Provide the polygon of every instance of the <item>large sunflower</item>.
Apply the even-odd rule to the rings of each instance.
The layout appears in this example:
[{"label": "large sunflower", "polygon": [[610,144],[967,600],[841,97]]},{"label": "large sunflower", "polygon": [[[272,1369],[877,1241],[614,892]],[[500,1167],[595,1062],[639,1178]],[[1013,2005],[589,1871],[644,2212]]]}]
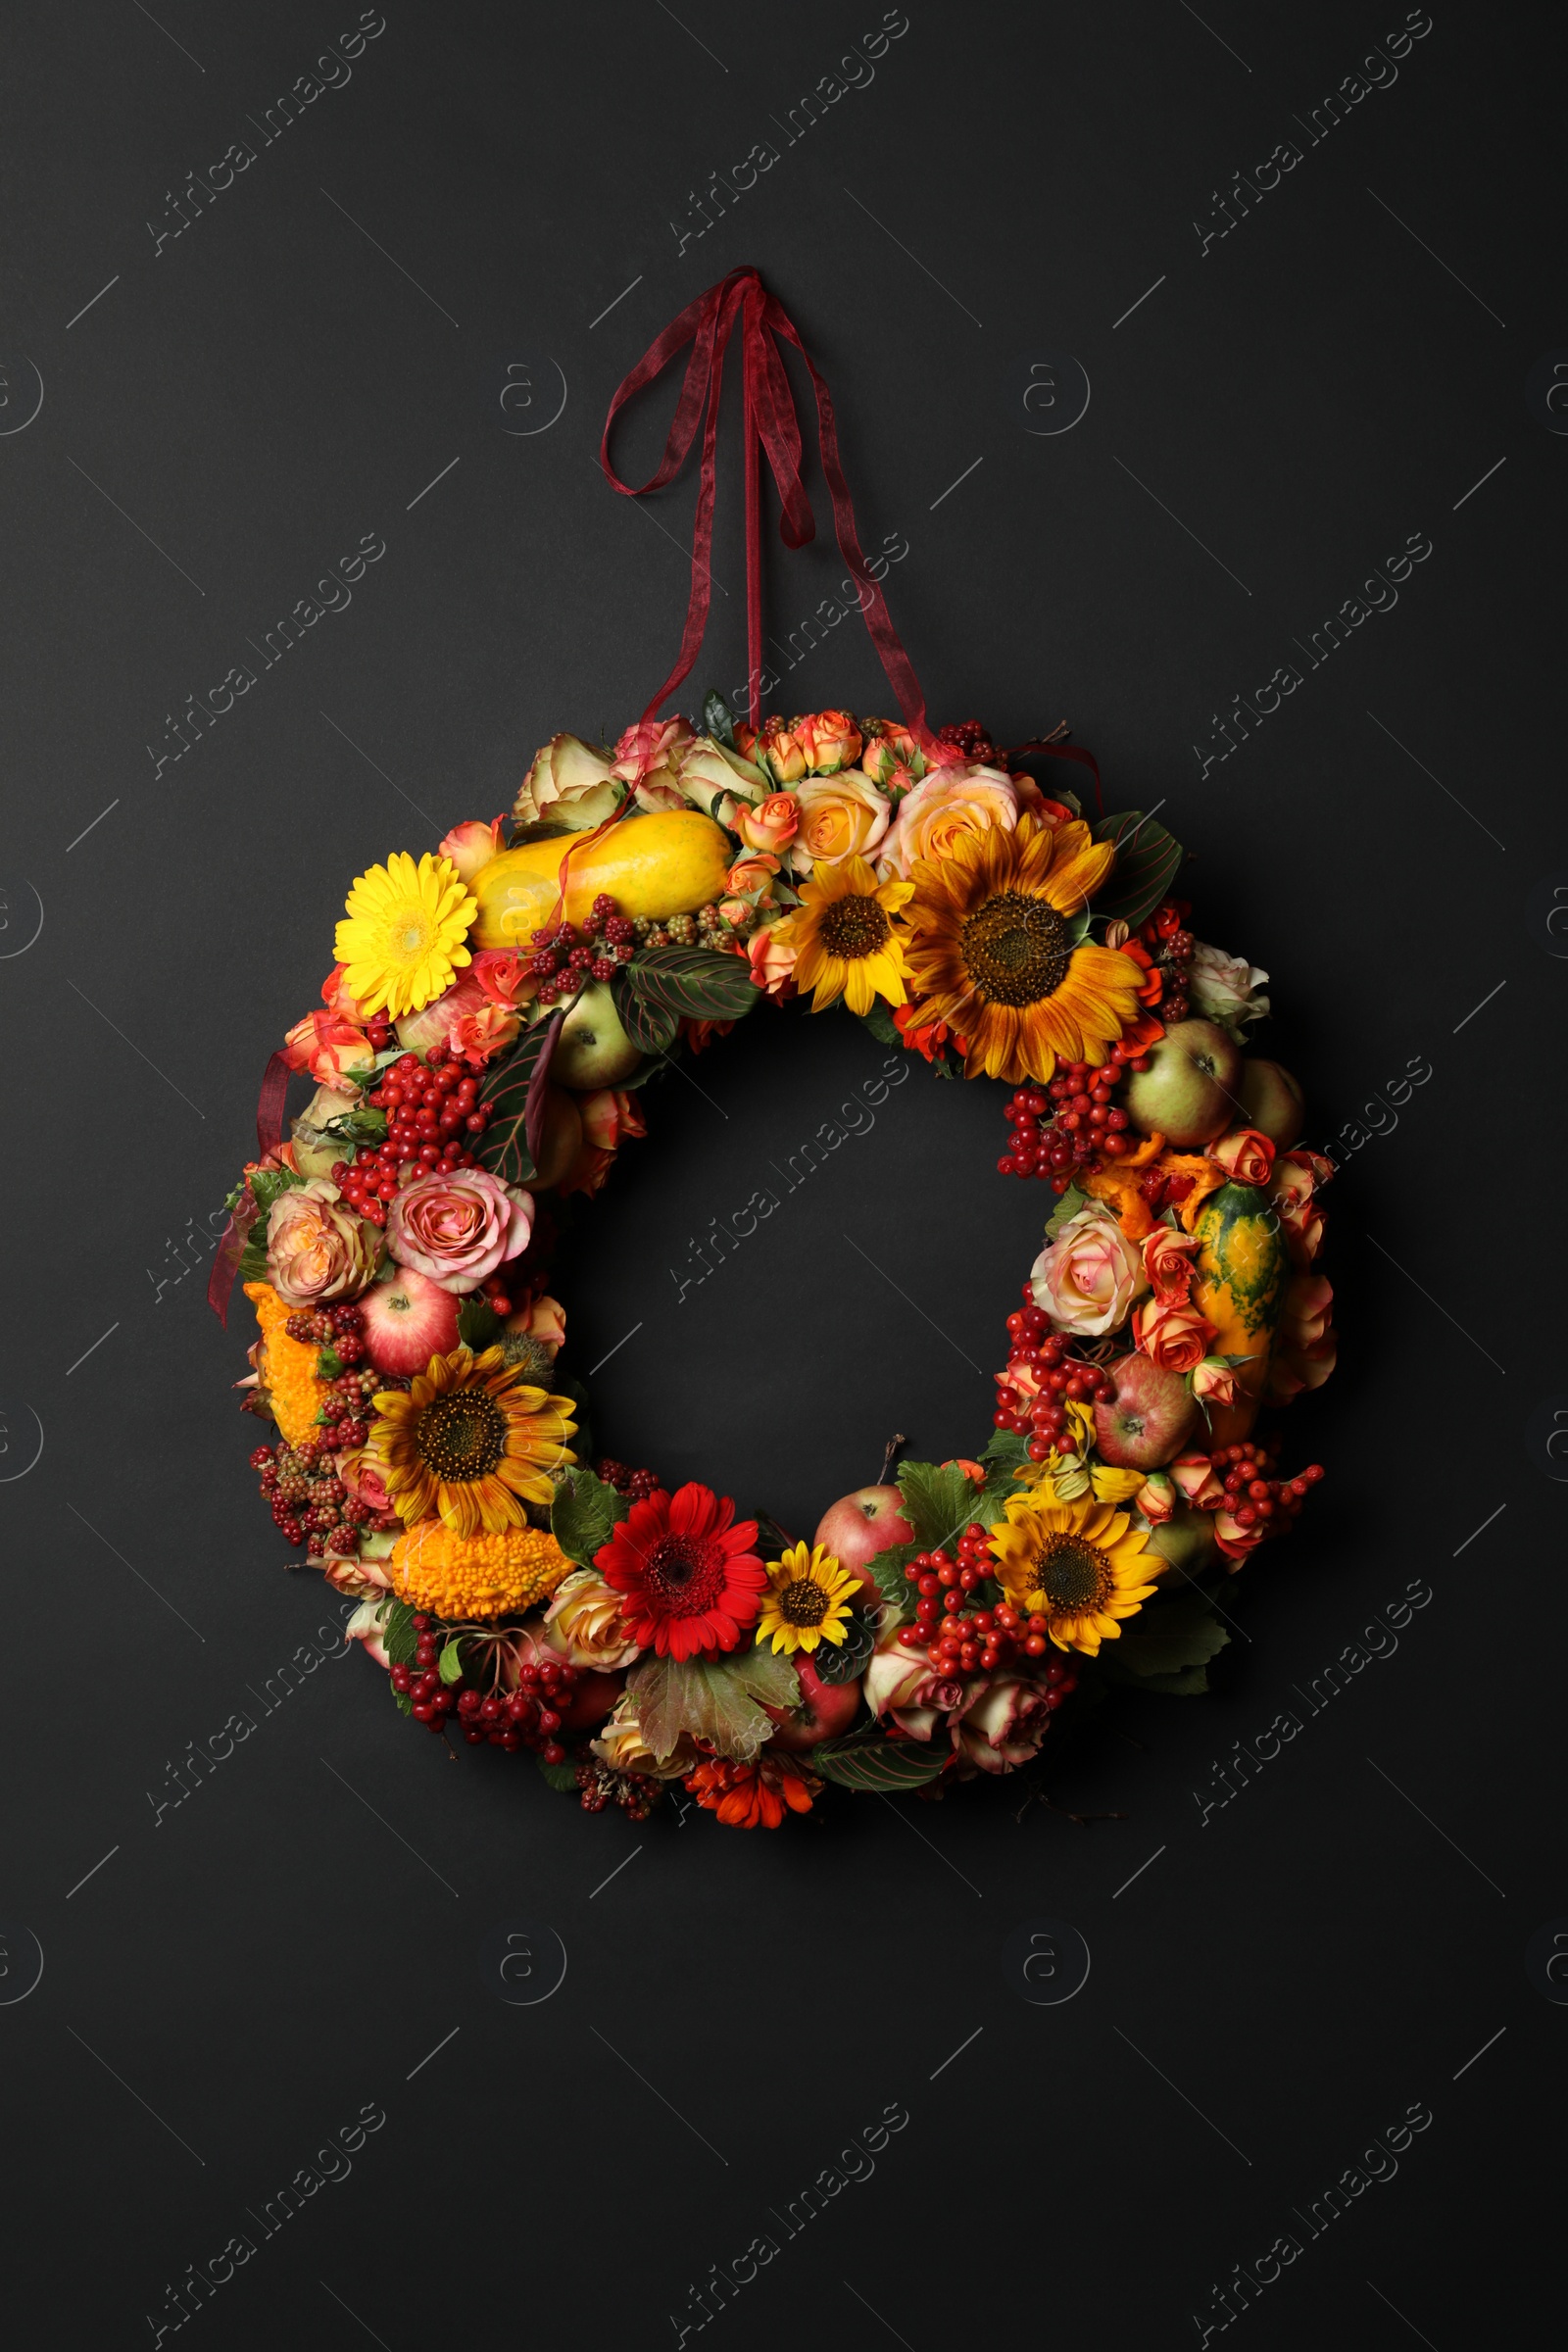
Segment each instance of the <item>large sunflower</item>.
[{"label": "large sunflower", "polygon": [[990,1548],[999,1562],[998,1576],[1012,1605],[1032,1616],[1044,1616],[1049,1637],[1057,1647],[1097,1654],[1102,1640],[1120,1637],[1120,1619],[1133,1615],[1157,1588],[1148,1578],[1152,1562],[1147,1552],[1148,1533],[1133,1527],[1128,1513],[1090,1498],[1062,1503],[1040,1490],[1008,1501],[1004,1520],[991,1529]]},{"label": "large sunflower", "polygon": [[420,1008],[450,988],[458,968],[471,961],[464,940],[477,912],[477,903],[449,859],[426,853],[417,861],[401,851],[356,879],[346,902],[347,918],[336,927],[335,951],[345,970],[345,985],[365,1014],[384,1007],[389,1019]]},{"label": "large sunflower", "polygon": [[1075,819],[1053,830],[1025,813],[1011,832],[999,827],[956,837],[941,863],[916,862],[913,899],[906,911],[908,971],[921,1022],[945,1020],[968,1041],[966,1075],[990,1075],[1011,1084],[1052,1077],[1057,1060],[1098,1062],[1138,1012],[1139,967],[1116,950],[1073,942],[1071,919],[1081,911],[1115,860],[1113,845],[1093,843],[1087,824]]},{"label": "large sunflower", "polygon": [[775,939],[798,949],[793,976],[799,989],[813,991],[813,1010],[821,1010],[844,996],[855,1014],[868,1013],[878,994],[897,1006],[906,1003],[904,946],[891,920],[913,895],[913,884],[894,879],[880,883],[864,859],[852,856],[832,863],[814,862],[811,878],[801,885],[802,906],[775,930]]},{"label": "large sunflower", "polygon": [[548,1469],[576,1460],[564,1440],[573,1434],[574,1404],[521,1382],[498,1346],[477,1356],[462,1345],[448,1355],[431,1357],[426,1373],[415,1377],[409,1392],[379,1393],[373,1400],[377,1417],[367,1449],[381,1473],[390,1498],[407,1527],[435,1513],[459,1537],[497,1534],[525,1522],[524,1501],[550,1504],[554,1492]]}]

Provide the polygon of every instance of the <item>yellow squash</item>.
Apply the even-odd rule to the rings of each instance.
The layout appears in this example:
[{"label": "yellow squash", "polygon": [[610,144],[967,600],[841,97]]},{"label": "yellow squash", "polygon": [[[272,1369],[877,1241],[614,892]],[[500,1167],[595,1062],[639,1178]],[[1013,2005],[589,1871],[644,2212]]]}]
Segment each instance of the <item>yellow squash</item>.
[{"label": "yellow squash", "polygon": [[1259,1408],[1291,1263],[1277,1214],[1267,1194],[1255,1187],[1226,1183],[1204,1201],[1194,1228],[1200,1247],[1194,1260],[1193,1303],[1215,1328],[1212,1353],[1246,1358],[1234,1368],[1238,1391],[1234,1405],[1210,1407],[1211,1438],[1215,1445],[1235,1444],[1249,1436]]},{"label": "yellow squash", "polygon": [[712,819],[695,809],[649,813],[627,818],[597,838],[558,836],[502,852],[478,871],[471,884],[480,911],[468,939],[471,947],[483,950],[526,949],[534,931],[551,919],[561,893],[560,870],[567,854],[564,918],[577,923],[590,911],[596,895],[608,893],[623,915],[662,918],[693,911],[724,895],[731,853],[724,832]]}]

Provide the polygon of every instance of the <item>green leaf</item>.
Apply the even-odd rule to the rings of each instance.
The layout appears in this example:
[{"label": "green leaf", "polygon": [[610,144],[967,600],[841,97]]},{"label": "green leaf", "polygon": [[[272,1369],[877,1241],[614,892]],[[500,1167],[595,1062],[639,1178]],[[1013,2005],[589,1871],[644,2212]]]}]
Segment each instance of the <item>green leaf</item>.
[{"label": "green leaf", "polygon": [[788,1534],[771,1515],[760,1509],[755,1515],[758,1531],[758,1548],[764,1560],[777,1560],[793,1542]]},{"label": "green leaf", "polygon": [[976,1490],[967,1475],[955,1463],[942,1467],[920,1462],[904,1462],[896,1473],[904,1504],[904,1513],[914,1530],[919,1547],[928,1549],[948,1544],[972,1516]]},{"label": "green leaf", "polygon": [[453,1639],[442,1647],[438,1659],[438,1674],[443,1685],[453,1685],[460,1681],[463,1673],[462,1644],[458,1639]]},{"label": "green leaf", "polygon": [[541,1775],[548,1785],[556,1790],[573,1795],[577,1793],[577,1785],[575,1767],[571,1761],[555,1764],[548,1763],[539,1752],[535,1751],[536,1764]]},{"label": "green leaf", "polygon": [[1074,1181],[1060,1197],[1045,1228],[1047,1238],[1054,1240],[1070,1217],[1089,1204],[1091,1197],[1083,1192]]},{"label": "green leaf", "polygon": [[236,1266],[236,1278],[242,1284],[252,1282],[267,1282],[270,1278],[265,1242],[257,1239],[257,1227],[251,1233]]},{"label": "green leaf", "polygon": [[392,1665],[413,1666],[416,1662],[417,1635],[413,1626],[415,1611],[412,1605],[399,1599],[392,1602],[382,1621],[381,1642]]},{"label": "green leaf", "polygon": [[703,700],[703,731],[719,742],[729,751],[737,752],[734,736],[734,714],[725,698],[715,690],[710,690]]},{"label": "green leaf", "polygon": [[880,1043],[892,1047],[902,1047],[903,1040],[887,1004],[880,999],[876,999],[867,1012],[858,1016],[863,1024]]},{"label": "green leaf", "polygon": [[631,1670],[626,1687],[634,1702],[641,1733],[654,1754],[662,1759],[673,1753],[683,1733],[710,1744],[717,1753],[745,1762],[753,1759],[776,1728],[762,1705],[788,1710],[800,1704],[799,1678],[786,1656],[761,1647],[712,1661],[648,1657]]},{"label": "green leaf", "polygon": [[318,1350],[316,1370],[318,1378],[335,1380],[341,1376],[345,1368],[336,1348],[331,1344],[323,1344]]},{"label": "green leaf", "polygon": [[544,1089],[551,1059],[564,1014],[561,1009],[527,1028],[510,1054],[489,1068],[480,1090],[480,1098],[491,1113],[490,1123],[481,1140],[477,1155],[480,1165],[506,1182],[523,1185],[535,1176]]},{"label": "green leaf", "polygon": [[1168,1597],[1158,1596],[1126,1622],[1109,1661],[1141,1678],[1179,1676],[1186,1669],[1202,1667],[1230,1642],[1229,1632],[1200,1594],[1190,1592]]},{"label": "green leaf", "polygon": [[273,1205],[284,1191],[305,1185],[309,1179],[286,1168],[267,1170],[257,1169],[249,1179],[251,1194],[257,1204],[263,1224],[269,1218]]},{"label": "green leaf", "polygon": [[855,1680],[863,1673],[874,1650],[876,1637],[868,1620],[857,1609],[853,1609],[843,1627],[845,1638],[841,1645],[822,1642],[812,1655],[811,1662],[819,1679],[826,1684],[841,1684]]},{"label": "green leaf", "polygon": [[642,950],[618,970],[615,983],[617,1010],[623,994],[658,1044],[645,1043],[628,1025],[627,1035],[646,1052],[662,1051],[674,1035],[677,1020],[734,1020],[746,1015],[758,1002],[761,993],[753,982],[747,956],[693,945]]},{"label": "green leaf", "polygon": [[1027,1441],[1016,1432],[996,1431],[980,1458],[988,1473],[987,1481],[975,1503],[973,1517],[987,1528],[996,1525],[1003,1517],[1007,1501],[1019,1492],[1018,1474],[1033,1469],[1027,1453]]},{"label": "green leaf", "polygon": [[501,1319],[481,1293],[471,1293],[461,1298],[458,1311],[458,1331],[460,1341],[478,1354],[495,1344],[501,1329]]},{"label": "green leaf", "polygon": [[362,1104],[349,1111],[336,1114],[326,1122],[320,1132],[357,1146],[362,1143],[380,1143],[385,1137],[388,1129],[385,1110],[368,1104]]},{"label": "green leaf", "polygon": [[614,1489],[585,1467],[570,1472],[556,1493],[552,1510],[552,1533],[563,1551],[580,1566],[592,1566],[597,1551],[608,1542],[614,1526],[627,1516],[629,1504]]},{"label": "green leaf", "polygon": [[1113,842],[1117,848],[1116,863],[1093,901],[1096,915],[1124,919],[1135,928],[1149,918],[1167,894],[1186,853],[1159,822],[1135,809],[1100,819],[1093,828],[1096,842]]},{"label": "green leaf", "polygon": [[822,1777],[856,1791],[885,1793],[914,1788],[936,1779],[953,1753],[951,1747],[913,1741],[867,1730],[822,1744],[810,1751],[809,1762]]},{"label": "green leaf", "polygon": [[664,1007],[645,1004],[634,991],[628,964],[617,970],[612,985],[613,1006],[629,1041],[645,1055],[662,1055],[674,1042],[678,1029],[678,1016]]}]

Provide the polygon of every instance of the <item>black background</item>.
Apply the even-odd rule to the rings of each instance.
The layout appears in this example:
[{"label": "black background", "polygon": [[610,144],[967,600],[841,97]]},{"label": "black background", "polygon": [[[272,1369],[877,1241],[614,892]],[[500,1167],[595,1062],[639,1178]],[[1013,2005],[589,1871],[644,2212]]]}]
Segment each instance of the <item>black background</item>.
[{"label": "black background", "polygon": [[[1552,1063],[1563,976],[1546,919],[1562,851],[1553,544],[1568,452],[1525,377],[1567,341],[1558,162],[1562,40],[1540,12],[1454,7],[1316,144],[1302,121],[1404,17],[1395,6],[1006,8],[918,1],[863,85],[788,145],[780,120],[880,18],[836,8],[395,6],[341,86],[267,145],[258,122],[356,12],[166,3],[13,13],[5,172],[5,1030],[3,1532],[10,1657],[4,1708],[8,2299],[29,2344],[149,2344],[172,2284],[243,2230],[257,2251],[187,2326],[212,2345],[407,2348],[442,2336],[670,2344],[693,2283],[767,2230],[781,2252],[711,2328],[759,2343],[938,2345],[1029,2330],[1132,2349],[1195,2341],[1211,2287],[1292,2231],[1303,2252],[1233,2325],[1259,2346],[1515,2340],[1542,2294],[1559,2017],[1526,1980],[1525,1941],[1568,1905],[1542,1791],[1554,1784],[1561,1505],[1525,1432],[1561,1384]],[[1140,1702],[1052,1762],[1052,1811],[1000,1785],[937,1806],[837,1800],[776,1838],[576,1811],[518,1761],[416,1737],[357,1650],[268,1711],[248,1697],[340,1610],[316,1579],[283,1575],[229,1394],[251,1330],[208,1315],[202,1240],[243,1157],[265,1057],[317,995],[346,883],[371,861],[508,805],[536,743],[635,716],[679,641],[693,483],[636,509],[596,472],[608,396],[664,321],[738,261],[760,266],[833,385],[865,540],[907,539],[888,592],[938,721],[977,714],[1009,741],[1068,719],[1102,761],[1110,806],[1154,806],[1189,847],[1197,930],[1272,973],[1275,1048],[1301,1072],[1324,1142],[1418,1056],[1434,1073],[1330,1195],[1342,1367],[1290,1434],[1331,1475],[1291,1546],[1262,1555],[1208,1700]],[[764,1014],[649,1100],[656,1134],[623,1154],[567,1294],[579,1370],[640,1325],[596,1382],[603,1443],[807,1525],[905,1430],[921,1453],[978,1450],[1004,1314],[1039,1242],[1041,1190],[1002,1182],[1000,1090],[909,1081],[722,1272],[677,1306],[669,1268],[882,1059],[855,1023]],[[165,727],[368,532],[387,544],[352,594],[177,762]],[[1193,1794],[1414,1579],[1432,1599],[1226,1810]],[[1026,2005],[1002,1964],[1007,1936],[1045,1918],[1077,1927],[1094,1966],[1067,2006]],[[513,1922],[564,1940],[566,1981],[543,2006],[505,2007],[480,1981],[480,1942]],[[868,642],[846,624],[779,691],[782,708],[888,706]],[[744,676],[743,564],[733,468],[720,504],[715,612],[696,686]],[[1433,544],[1389,609],[1314,668],[1297,648],[1415,532]],[[795,2240],[770,2219],[894,2101],[909,2122]],[[246,2221],[369,2101],[387,2121],[275,2236]],[[1293,2219],[1416,2101],[1433,2122],[1319,2237]],[[787,635],[843,575],[824,538],[766,566],[770,625]],[[1073,354],[1093,394],[1071,430],[1043,435],[1020,396],[1031,366]],[[1302,685],[1222,763],[1212,718],[1294,661]],[[777,164],[700,239],[688,194],[771,138]],[[257,1731],[177,1809],[165,1769],[242,1708]],[[1302,161],[1222,240],[1214,195],[1291,138]],[[257,160],[175,238],[172,196],[242,138]],[[625,474],[651,471],[672,386],[623,428]]]}]

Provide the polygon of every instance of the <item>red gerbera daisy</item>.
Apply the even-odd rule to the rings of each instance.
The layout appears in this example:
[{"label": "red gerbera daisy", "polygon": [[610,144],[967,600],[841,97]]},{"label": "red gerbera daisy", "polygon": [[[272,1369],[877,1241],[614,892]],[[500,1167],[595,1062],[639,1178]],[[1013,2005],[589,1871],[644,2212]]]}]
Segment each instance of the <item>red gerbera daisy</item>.
[{"label": "red gerbera daisy", "polygon": [[596,1555],[595,1565],[621,1597],[621,1613],[638,1642],[678,1660],[735,1647],[742,1631],[756,1622],[767,1580],[762,1562],[754,1549],[758,1532],[756,1521],[733,1523],[734,1503],[701,1485],[688,1482],[672,1496],[661,1491],[636,1503]]}]

